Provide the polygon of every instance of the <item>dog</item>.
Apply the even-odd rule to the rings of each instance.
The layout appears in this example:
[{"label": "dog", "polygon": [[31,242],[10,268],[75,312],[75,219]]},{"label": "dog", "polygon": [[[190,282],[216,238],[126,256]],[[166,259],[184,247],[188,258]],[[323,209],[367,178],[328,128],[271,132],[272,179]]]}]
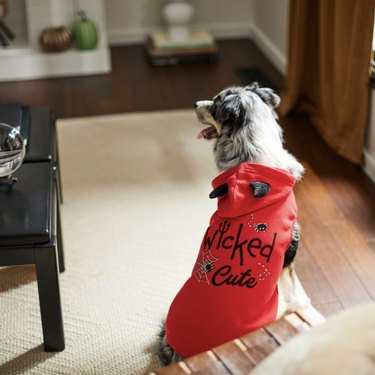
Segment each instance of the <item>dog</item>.
[{"label": "dog", "polygon": [[375,374],[375,302],[367,302],[337,313],[331,316],[324,322],[309,330],[297,335],[271,354],[255,368],[251,371],[252,375],[270,374],[275,375],[329,375],[334,374],[347,375],[358,374],[356,375]]},{"label": "dog", "polygon": [[281,99],[271,89],[260,87],[257,82],[245,87],[230,87],[223,90],[211,100],[196,101],[195,108],[198,119],[205,127],[198,135],[198,139],[212,140],[214,157],[219,174],[213,181],[213,189],[209,198],[218,199],[218,211],[212,216],[209,227],[206,232],[191,276],[179,292],[172,303],[166,320],[161,331],[157,353],[162,364],[167,365],[206,350],[263,326],[289,312],[309,306],[310,302],[294,270],[294,259],[297,252],[300,232],[296,216],[296,206],[292,190],[295,182],[303,179],[304,167],[284,148],[282,131],[275,110]]}]

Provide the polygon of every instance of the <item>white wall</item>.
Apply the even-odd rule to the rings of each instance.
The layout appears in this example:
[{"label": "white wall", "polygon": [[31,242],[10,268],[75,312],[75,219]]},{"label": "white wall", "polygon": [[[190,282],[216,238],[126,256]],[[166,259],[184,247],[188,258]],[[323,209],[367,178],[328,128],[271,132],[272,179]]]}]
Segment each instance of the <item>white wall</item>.
[{"label": "white wall", "polygon": [[285,75],[287,63],[287,44],[288,22],[288,0],[256,0],[254,8],[255,13],[254,18],[254,23],[252,29],[252,37],[254,41],[263,52],[280,72]]},{"label": "white wall", "polygon": [[[284,74],[286,70],[288,0],[190,0],[195,10],[193,22],[193,27],[203,27],[209,30],[216,38],[237,37],[251,37],[280,72]],[[106,21],[109,41],[111,45],[143,42],[152,31],[162,29],[164,25],[160,10],[167,0],[106,0]]]},{"label": "white wall", "polygon": [[[163,28],[163,20],[161,14],[161,9],[166,0],[106,0],[106,19],[109,42],[113,45],[118,44],[142,42],[151,32]],[[191,4],[194,6],[195,12],[193,22],[193,26],[198,27],[203,26],[212,32],[215,37],[223,37],[249,36],[251,32],[251,28],[254,22],[254,5],[256,0],[190,0]]]}]

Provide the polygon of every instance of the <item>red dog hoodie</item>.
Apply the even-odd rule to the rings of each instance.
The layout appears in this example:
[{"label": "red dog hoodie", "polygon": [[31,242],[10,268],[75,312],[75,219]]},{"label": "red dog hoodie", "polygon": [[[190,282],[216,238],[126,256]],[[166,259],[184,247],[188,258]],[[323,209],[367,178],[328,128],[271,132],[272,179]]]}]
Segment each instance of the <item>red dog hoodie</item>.
[{"label": "red dog hoodie", "polygon": [[218,197],[218,208],[211,218],[209,226],[204,236],[196,262],[191,275],[172,302],[166,321],[166,335],[169,343],[174,350],[185,358],[209,349],[256,329],[275,320],[278,306],[278,293],[277,284],[282,268],[285,253],[292,239],[292,232],[297,213],[293,189],[295,178],[283,170],[252,163],[243,163],[224,172],[213,180],[212,185],[215,190],[211,194]]}]

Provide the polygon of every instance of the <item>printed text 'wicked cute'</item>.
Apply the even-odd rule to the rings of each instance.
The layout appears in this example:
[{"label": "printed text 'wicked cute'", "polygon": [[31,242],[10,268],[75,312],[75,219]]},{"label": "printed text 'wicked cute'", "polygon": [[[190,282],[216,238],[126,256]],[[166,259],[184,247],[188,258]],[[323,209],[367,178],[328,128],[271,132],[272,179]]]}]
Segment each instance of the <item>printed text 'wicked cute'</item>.
[{"label": "printed text 'wicked cute'", "polygon": [[231,224],[226,221],[224,221],[210,234],[211,227],[208,228],[205,234],[203,242],[204,250],[218,249],[222,248],[231,252],[231,261],[238,257],[239,263],[242,267],[244,260],[244,254],[247,254],[253,258],[260,256],[266,259],[267,264],[271,257],[275,244],[278,233],[274,233],[272,243],[270,244],[264,244],[261,239],[257,237],[251,238],[243,238],[242,233],[243,227],[243,223],[239,224],[236,235],[227,235],[227,233],[231,227]]}]

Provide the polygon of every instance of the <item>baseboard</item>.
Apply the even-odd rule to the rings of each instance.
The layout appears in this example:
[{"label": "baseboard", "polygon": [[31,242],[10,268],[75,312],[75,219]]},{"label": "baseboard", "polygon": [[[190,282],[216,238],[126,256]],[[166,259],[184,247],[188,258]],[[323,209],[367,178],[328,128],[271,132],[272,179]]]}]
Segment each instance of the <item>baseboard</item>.
[{"label": "baseboard", "polygon": [[371,155],[365,150],[364,153],[364,165],[363,169],[368,176],[369,176],[371,180],[375,183],[375,158]]},{"label": "baseboard", "polygon": [[284,76],[286,75],[287,63],[287,58],[274,44],[256,25],[252,25],[251,36],[252,40],[270,61],[279,72]]},{"label": "baseboard", "polygon": [[[251,21],[247,23],[225,23],[215,24],[193,25],[194,28],[203,28],[210,31],[215,38],[225,39],[226,38],[243,38],[241,37],[249,38],[251,35]],[[108,30],[108,40],[110,45],[126,45],[130,44],[143,43],[151,33],[161,29],[156,28],[148,28],[128,28]]]},{"label": "baseboard", "polygon": [[110,46],[136,44],[143,43],[152,32],[157,31],[157,28],[125,28],[121,29],[117,29],[107,30],[108,41]]},{"label": "baseboard", "polygon": [[[249,20],[249,22],[237,23],[229,23],[194,25],[195,28],[203,28],[209,30],[215,38],[221,39],[234,38],[251,38],[257,46],[264,54],[281,74],[285,76],[287,63],[287,58],[261,30]],[[151,33],[160,30],[156,28],[128,28],[108,30],[108,40],[110,45],[126,45],[130,44],[143,43]]]}]

